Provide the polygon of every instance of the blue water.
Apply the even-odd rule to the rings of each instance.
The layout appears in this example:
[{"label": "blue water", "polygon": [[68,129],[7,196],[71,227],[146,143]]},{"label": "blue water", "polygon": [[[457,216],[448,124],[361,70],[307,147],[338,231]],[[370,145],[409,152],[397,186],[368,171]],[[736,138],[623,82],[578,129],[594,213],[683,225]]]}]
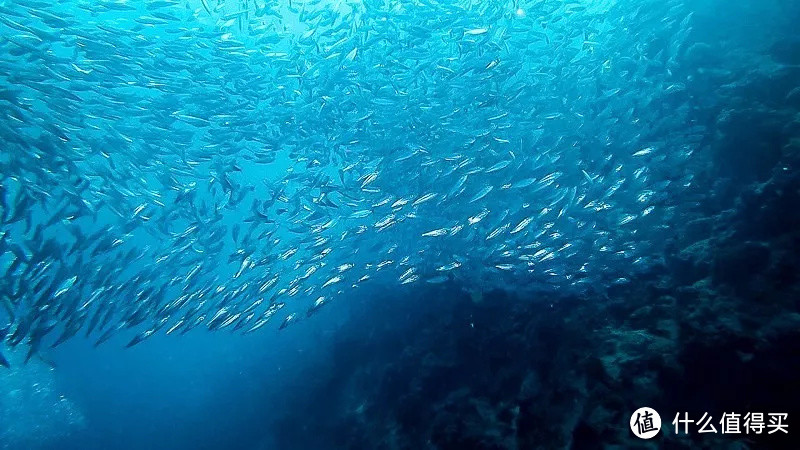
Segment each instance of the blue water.
[{"label": "blue water", "polygon": [[[5,391],[3,398],[4,440],[8,448],[67,448],[82,449],[125,448],[271,448],[270,434],[275,433],[275,421],[291,408],[291,392],[305,389],[314,375],[305,371],[308,361],[325,361],[331,334],[336,331],[338,319],[332,314],[325,314],[326,319],[303,329],[289,329],[279,333],[273,330],[259,335],[237,336],[213,334],[202,330],[182,336],[157,336],[151,343],[122,352],[124,339],[112,339],[108,344],[95,349],[88,340],[75,339],[47,355],[55,370],[38,361],[32,362],[19,387],[25,391],[36,391],[46,384],[46,392],[27,402],[16,400]],[[62,395],[69,399],[71,408],[53,411]]]},{"label": "blue water", "polygon": [[[592,414],[587,394],[645,384],[631,373],[655,367],[661,382],[692,360],[676,348],[692,342],[696,317],[718,316],[722,347],[748,361],[752,354],[784,355],[747,339],[789,343],[797,305],[782,297],[795,290],[792,231],[754,217],[784,217],[790,225],[796,162],[800,100],[798,5],[790,1],[392,1],[151,0],[146,2],[0,0],[0,449],[129,449],[584,448],[602,436],[606,445],[632,445],[585,423],[633,406],[611,394]],[[546,403],[568,431],[554,437],[532,423]],[[669,356],[644,368],[624,364],[647,360],[646,340]],[[662,385],[636,394],[668,404],[673,393]],[[735,320],[692,309],[705,301],[737,316]],[[777,306],[768,313],[742,305],[762,295]],[[776,316],[788,318],[780,332],[764,331]],[[760,391],[751,397],[773,406],[775,396]]]}]

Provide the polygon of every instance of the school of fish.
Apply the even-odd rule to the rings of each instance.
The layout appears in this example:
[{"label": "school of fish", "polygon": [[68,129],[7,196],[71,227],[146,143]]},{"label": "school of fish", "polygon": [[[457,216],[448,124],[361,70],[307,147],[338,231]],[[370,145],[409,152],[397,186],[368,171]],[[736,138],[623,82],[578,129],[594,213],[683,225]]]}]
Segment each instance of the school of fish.
[{"label": "school of fish", "polygon": [[456,283],[476,292],[499,287],[582,292],[625,281],[660,258],[674,222],[694,203],[692,166],[702,155],[706,130],[692,119],[693,104],[681,72],[681,56],[691,44],[692,14],[685,0],[637,1],[324,0],[267,2],[262,0],[0,0],[0,302],[0,337],[8,346],[27,345],[28,358],[77,336],[88,336],[98,345],[121,333],[130,347],[157,333],[180,334],[199,327],[251,334],[274,320],[278,329],[309,318],[367,282],[394,288],[417,283]]}]

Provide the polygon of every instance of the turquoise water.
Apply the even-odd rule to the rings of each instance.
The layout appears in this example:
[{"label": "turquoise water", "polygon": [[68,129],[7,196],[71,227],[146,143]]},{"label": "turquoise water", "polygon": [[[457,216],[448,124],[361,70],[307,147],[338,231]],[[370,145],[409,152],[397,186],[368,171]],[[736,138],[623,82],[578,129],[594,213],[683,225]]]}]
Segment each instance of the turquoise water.
[{"label": "turquoise water", "polygon": [[[685,225],[738,207],[735,198],[748,184],[766,181],[781,164],[796,130],[786,123],[798,106],[796,8],[792,2],[644,1],[261,1],[257,0],[41,1],[0,0],[0,271],[1,329],[0,444],[5,448],[286,448],[278,422],[305,416],[287,392],[317,390],[319,364],[346,347],[346,335],[369,340],[354,330],[379,323],[413,326],[422,314],[434,329],[459,314],[434,305],[448,297],[484,306],[501,291],[544,306],[563,296],[600,304],[671,269],[669,255],[690,243]],[[407,308],[385,310],[373,304],[385,296],[409,299]],[[354,398],[352,411],[381,407]],[[296,440],[297,449],[327,445]],[[330,448],[363,447],[327,441]]]}]

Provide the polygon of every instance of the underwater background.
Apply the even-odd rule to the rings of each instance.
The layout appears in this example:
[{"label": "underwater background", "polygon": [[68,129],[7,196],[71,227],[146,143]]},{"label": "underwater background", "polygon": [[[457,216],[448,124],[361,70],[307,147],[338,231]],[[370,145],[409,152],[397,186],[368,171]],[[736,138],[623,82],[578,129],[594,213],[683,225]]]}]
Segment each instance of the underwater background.
[{"label": "underwater background", "polygon": [[[531,1],[237,0],[0,0],[0,449],[333,449],[798,448],[794,425],[800,399],[800,107],[800,3],[788,0],[541,0]],[[788,432],[676,433],[675,414],[711,415],[718,430],[723,413],[787,413]],[[643,441],[631,429],[632,413],[645,405],[661,413],[661,434]]]}]

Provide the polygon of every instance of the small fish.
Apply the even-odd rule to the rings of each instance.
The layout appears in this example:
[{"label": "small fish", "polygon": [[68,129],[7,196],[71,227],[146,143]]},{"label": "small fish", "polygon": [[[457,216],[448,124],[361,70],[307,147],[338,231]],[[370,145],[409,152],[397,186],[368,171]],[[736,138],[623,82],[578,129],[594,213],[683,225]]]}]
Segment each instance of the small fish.
[{"label": "small fish", "polygon": [[493,190],[494,186],[488,185],[483,188],[477,193],[469,200],[469,203],[474,203],[484,198]]},{"label": "small fish", "polygon": [[135,336],[126,346],[126,348],[129,348],[134,346],[140,343],[154,334],[155,330],[147,330]]},{"label": "small fish", "polygon": [[337,275],[327,280],[322,286],[322,288],[324,288],[331,285],[339,282],[342,281],[342,277]]},{"label": "small fish", "polygon": [[473,225],[479,222],[485,218],[489,213],[489,210],[485,209],[476,215],[469,217],[468,220],[469,225]]},{"label": "small fish", "polygon": [[421,196],[415,200],[411,205],[415,207],[418,206],[435,198],[436,198],[437,194],[435,193],[428,193]]},{"label": "small fish", "polygon": [[533,219],[533,217],[527,217],[518,223],[510,232],[511,235],[516,234],[520,232],[524,229],[530,224]]},{"label": "small fish", "polygon": [[481,35],[486,33],[489,31],[488,28],[473,28],[475,29],[470,29],[465,31],[466,36],[467,35]]},{"label": "small fish", "polygon": [[488,173],[493,173],[501,170],[507,167],[511,164],[511,160],[504,160],[506,161],[501,161],[493,165],[486,170],[485,173],[490,174]]},{"label": "small fish", "polygon": [[295,322],[296,313],[292,313],[292,314],[287,315],[279,327],[279,331],[284,329],[291,324]]},{"label": "small fish", "polygon": [[317,312],[320,308],[326,304],[327,304],[327,298],[323,296],[319,296],[315,301],[313,305],[308,309],[306,314],[308,318],[309,317],[310,317]]},{"label": "small fish", "polygon": [[444,228],[440,228],[440,229],[433,230],[426,232],[425,232],[421,235],[424,237],[436,237],[445,235],[449,233],[449,229]]}]

